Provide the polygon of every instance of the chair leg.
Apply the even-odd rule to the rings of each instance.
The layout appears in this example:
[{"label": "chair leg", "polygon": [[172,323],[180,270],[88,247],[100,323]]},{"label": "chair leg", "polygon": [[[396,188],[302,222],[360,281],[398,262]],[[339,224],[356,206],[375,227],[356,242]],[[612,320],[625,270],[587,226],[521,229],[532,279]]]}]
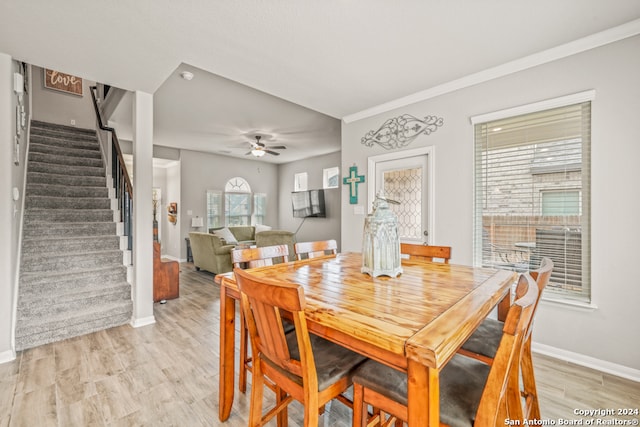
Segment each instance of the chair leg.
[{"label": "chair leg", "polygon": [[[277,415],[277,427],[288,427],[288,410],[286,406],[280,410]],[[281,388],[276,386],[276,406],[279,406],[283,400],[288,396]]]},{"label": "chair leg", "polygon": [[318,408],[314,408],[310,406],[305,405],[304,408],[304,426],[318,426],[319,421]]},{"label": "chair leg", "polygon": [[258,358],[254,358],[253,374],[252,379],[251,397],[249,419],[249,426],[262,426],[262,405],[263,401],[264,379],[260,367],[260,362]]},{"label": "chair leg", "polygon": [[523,389],[525,400],[527,407],[527,412],[525,415],[527,419],[531,419],[540,420],[541,418],[534,372],[531,350],[531,334],[524,345],[521,363]]},{"label": "chair leg", "polygon": [[364,402],[364,387],[360,384],[353,383],[353,416],[352,427],[362,427],[366,426],[367,420],[367,415],[366,406]]},{"label": "chair leg", "polygon": [[240,315],[240,339],[239,374],[239,380],[238,387],[240,392],[245,393],[247,385],[247,367],[248,359],[247,355],[248,351],[248,333],[245,320],[243,312]]}]

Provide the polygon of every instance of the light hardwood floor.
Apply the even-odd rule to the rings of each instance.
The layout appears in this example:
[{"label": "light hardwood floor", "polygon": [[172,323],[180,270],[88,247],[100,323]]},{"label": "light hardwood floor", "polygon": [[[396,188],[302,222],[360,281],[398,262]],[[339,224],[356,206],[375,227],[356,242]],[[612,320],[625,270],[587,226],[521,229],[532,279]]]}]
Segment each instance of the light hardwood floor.
[{"label": "light hardwood floor", "polygon": [[[11,426],[213,426],[222,425],[231,427],[247,425],[249,396],[237,392],[231,417],[224,425],[218,421],[218,394],[219,288],[213,284],[213,276],[205,272],[196,272],[191,263],[182,263],[181,267],[180,298],[154,305],[156,324],[135,329],[128,325],[20,352],[15,361],[0,365],[0,427]],[[536,354],[534,359],[543,417],[553,420],[591,418],[574,415],[574,409],[640,408],[640,384]],[[334,401],[321,418],[321,425],[333,427],[351,426],[351,410]],[[294,403],[289,412],[291,426],[302,426],[302,412],[299,404]]]}]

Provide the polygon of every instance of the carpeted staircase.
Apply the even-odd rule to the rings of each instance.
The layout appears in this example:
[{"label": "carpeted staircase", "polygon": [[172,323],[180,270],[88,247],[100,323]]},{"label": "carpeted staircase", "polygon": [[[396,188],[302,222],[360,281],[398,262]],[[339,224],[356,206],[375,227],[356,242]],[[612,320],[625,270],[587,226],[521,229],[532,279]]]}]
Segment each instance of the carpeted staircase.
[{"label": "carpeted staircase", "polygon": [[131,285],[127,281],[127,275],[113,211],[97,137],[95,131],[32,121],[28,165],[22,252],[16,327],[16,349],[21,350],[127,323],[132,317]]}]

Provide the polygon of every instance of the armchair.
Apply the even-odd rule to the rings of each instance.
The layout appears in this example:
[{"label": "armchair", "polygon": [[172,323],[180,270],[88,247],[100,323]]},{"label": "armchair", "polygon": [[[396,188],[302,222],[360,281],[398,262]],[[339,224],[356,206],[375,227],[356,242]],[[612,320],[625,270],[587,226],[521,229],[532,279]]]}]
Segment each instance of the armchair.
[{"label": "armchair", "polygon": [[231,257],[230,253],[234,246],[233,244],[225,245],[219,237],[212,234],[201,232],[190,232],[189,235],[194,264],[197,270],[203,269],[212,273],[218,274],[232,271]]},{"label": "armchair", "polygon": [[256,246],[259,247],[283,245],[287,245],[288,249],[288,257],[287,261],[294,261],[296,258],[294,247],[295,241],[295,235],[293,232],[282,230],[269,230],[267,231],[263,231],[256,233]]}]

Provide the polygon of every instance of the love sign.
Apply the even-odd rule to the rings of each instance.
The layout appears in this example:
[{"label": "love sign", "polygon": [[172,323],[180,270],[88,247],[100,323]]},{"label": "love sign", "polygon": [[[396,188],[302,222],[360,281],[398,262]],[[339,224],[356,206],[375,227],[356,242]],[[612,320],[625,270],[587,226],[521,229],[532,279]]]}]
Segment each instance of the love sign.
[{"label": "love sign", "polygon": [[82,79],[71,75],[48,69],[44,69],[44,84],[45,88],[61,91],[81,96],[83,95]]}]

